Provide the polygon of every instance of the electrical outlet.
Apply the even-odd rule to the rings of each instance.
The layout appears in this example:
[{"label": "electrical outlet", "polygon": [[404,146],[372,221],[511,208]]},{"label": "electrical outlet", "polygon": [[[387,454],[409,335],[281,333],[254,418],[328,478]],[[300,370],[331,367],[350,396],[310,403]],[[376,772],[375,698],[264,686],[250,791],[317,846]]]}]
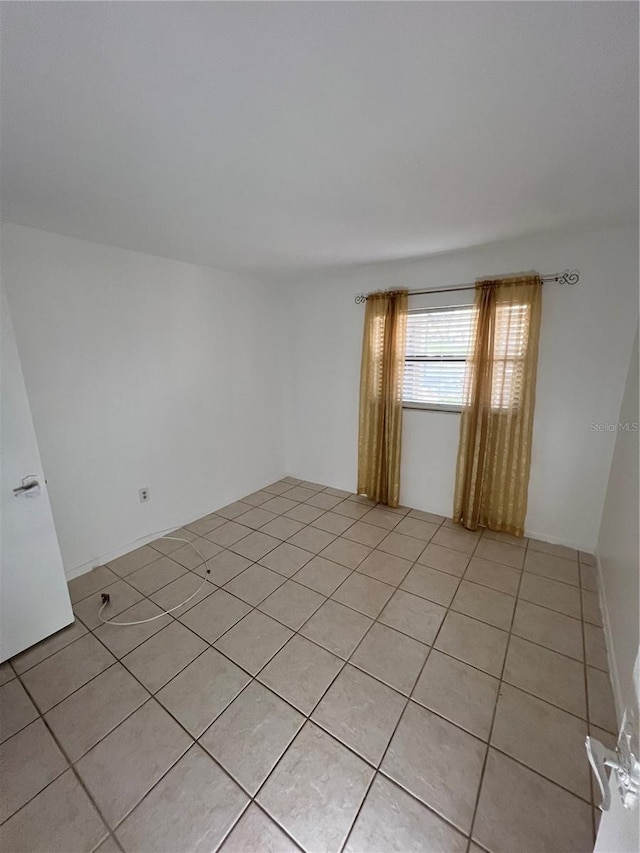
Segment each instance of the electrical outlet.
[{"label": "electrical outlet", "polygon": [[139,499],[141,503],[149,501],[150,495],[149,487],[144,487],[139,490]]}]

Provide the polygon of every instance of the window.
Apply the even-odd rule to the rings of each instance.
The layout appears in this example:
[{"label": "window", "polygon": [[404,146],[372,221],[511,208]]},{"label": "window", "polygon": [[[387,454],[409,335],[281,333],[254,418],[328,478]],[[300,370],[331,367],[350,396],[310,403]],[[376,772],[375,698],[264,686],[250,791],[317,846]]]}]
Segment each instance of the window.
[{"label": "window", "polygon": [[[473,305],[460,306],[413,311],[408,313],[403,392],[403,402],[406,407],[458,411],[462,410],[466,361],[473,324]],[[522,373],[528,340],[529,306],[517,304],[497,305],[494,332],[494,354],[491,385],[491,407],[495,410],[512,408],[517,402],[522,389]]]},{"label": "window", "polygon": [[528,343],[530,315],[530,305],[510,303],[496,306],[494,352],[492,371],[491,404],[492,410],[511,409],[519,405],[521,394],[523,390],[525,359]]},{"label": "window", "polygon": [[413,311],[408,312],[403,395],[404,406],[458,411],[462,408],[465,366],[471,332],[473,309],[471,305]]}]

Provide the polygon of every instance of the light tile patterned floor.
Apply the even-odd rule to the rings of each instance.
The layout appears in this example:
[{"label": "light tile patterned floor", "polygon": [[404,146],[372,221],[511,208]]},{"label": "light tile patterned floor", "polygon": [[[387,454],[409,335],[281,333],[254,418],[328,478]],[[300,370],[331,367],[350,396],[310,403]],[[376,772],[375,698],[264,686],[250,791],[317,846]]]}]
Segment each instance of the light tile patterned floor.
[{"label": "light tile patterned floor", "polygon": [[181,529],[207,557],[211,583],[181,610],[137,627],[101,625],[96,616],[101,590],[111,593],[110,616],[126,621],[155,616],[196,590],[206,570],[190,547],[160,539],[70,582],[77,622],[0,667],[2,794],[0,808],[0,850],[11,851],[224,851],[376,852],[544,853],[592,850],[596,811],[583,741],[588,731],[610,744],[616,729],[593,558],[560,546],[462,530],[441,517],[405,508],[392,510],[333,488],[286,478]]}]

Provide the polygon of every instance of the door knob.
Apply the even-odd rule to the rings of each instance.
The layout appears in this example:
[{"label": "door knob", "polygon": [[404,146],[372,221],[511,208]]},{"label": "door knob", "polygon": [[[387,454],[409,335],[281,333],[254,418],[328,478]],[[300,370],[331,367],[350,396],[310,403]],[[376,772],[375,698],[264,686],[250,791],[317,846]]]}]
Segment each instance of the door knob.
[{"label": "door knob", "polygon": [[610,750],[605,747],[597,740],[588,736],[585,744],[589,760],[600,789],[602,797],[601,811],[609,811],[611,800],[606,768],[611,768],[615,776],[617,787],[625,808],[632,810],[637,806],[640,793],[640,763],[632,751],[632,736],[633,726],[625,711],[616,750]]},{"label": "door knob", "polygon": [[40,493],[40,485],[35,475],[28,475],[27,477],[23,478],[21,486],[13,489],[14,496],[17,497],[23,495],[28,498],[32,498],[38,496]]}]

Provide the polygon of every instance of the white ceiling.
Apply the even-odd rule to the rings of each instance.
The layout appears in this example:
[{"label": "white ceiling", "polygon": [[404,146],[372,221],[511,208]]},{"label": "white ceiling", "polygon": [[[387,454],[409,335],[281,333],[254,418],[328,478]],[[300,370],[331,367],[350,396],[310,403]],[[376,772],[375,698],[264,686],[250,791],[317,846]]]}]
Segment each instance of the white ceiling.
[{"label": "white ceiling", "polygon": [[4,2],[2,46],[2,199],[4,220],[181,260],[270,274],[291,273],[322,266],[417,256],[531,233],[632,221],[637,209],[637,4],[614,2],[300,3]]}]

